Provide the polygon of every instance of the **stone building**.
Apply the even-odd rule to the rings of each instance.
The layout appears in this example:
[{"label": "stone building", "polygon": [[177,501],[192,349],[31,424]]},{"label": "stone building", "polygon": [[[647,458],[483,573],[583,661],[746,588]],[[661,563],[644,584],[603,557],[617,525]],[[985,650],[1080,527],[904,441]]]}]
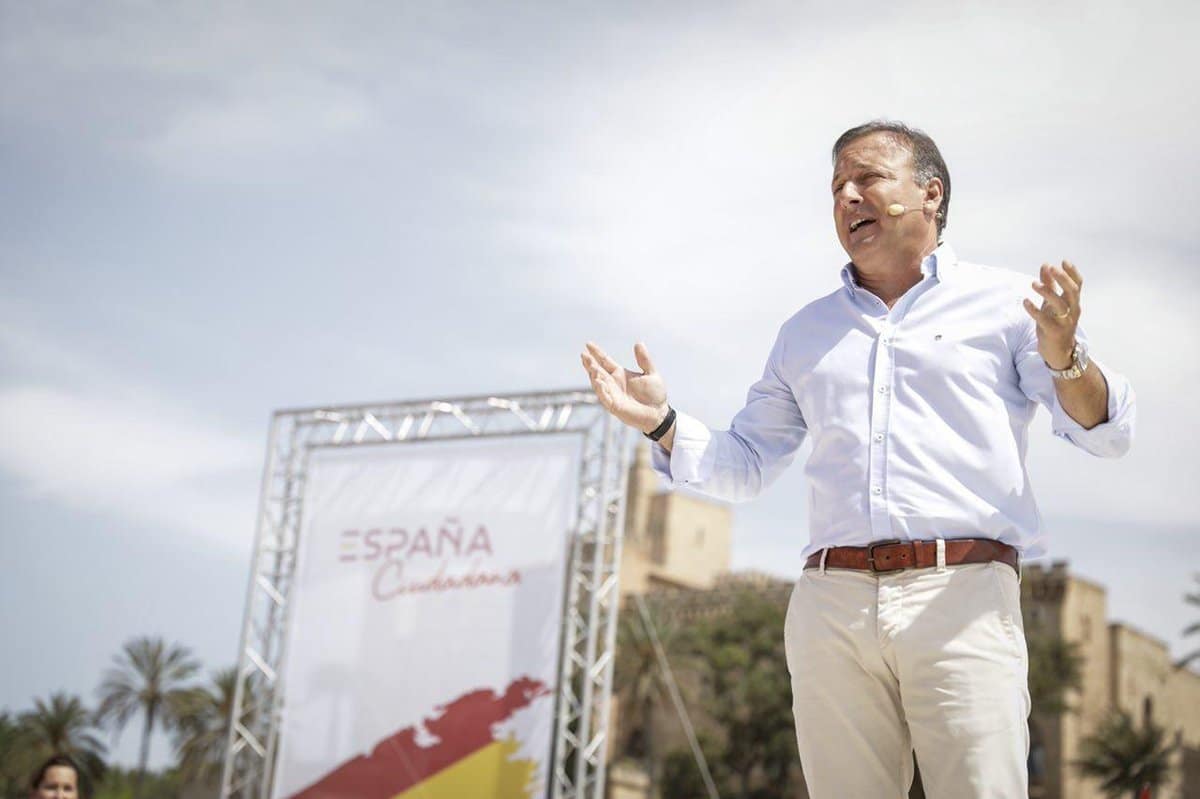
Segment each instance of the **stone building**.
[{"label": "stone building", "polygon": [[638,445],[628,478],[625,529],[620,576],[622,594],[644,594],[657,589],[710,589],[718,576],[729,572],[731,556],[732,510],[726,505],[683,492],[664,490],[662,479],[651,469],[649,447]]},{"label": "stone building", "polygon": [[1031,799],[1105,799],[1094,781],[1083,778],[1071,764],[1080,755],[1080,743],[1113,710],[1125,711],[1138,723],[1152,722],[1165,730],[1169,740],[1176,744],[1169,784],[1155,796],[1173,799],[1200,799],[1200,674],[1175,667],[1165,643],[1123,623],[1109,623],[1106,590],[1096,583],[1069,573],[1065,563],[1025,566],[1022,584],[1022,606],[1027,635],[1042,630],[1077,644],[1083,657],[1081,688],[1067,700],[1073,710],[1051,717],[1035,709],[1031,721]]}]

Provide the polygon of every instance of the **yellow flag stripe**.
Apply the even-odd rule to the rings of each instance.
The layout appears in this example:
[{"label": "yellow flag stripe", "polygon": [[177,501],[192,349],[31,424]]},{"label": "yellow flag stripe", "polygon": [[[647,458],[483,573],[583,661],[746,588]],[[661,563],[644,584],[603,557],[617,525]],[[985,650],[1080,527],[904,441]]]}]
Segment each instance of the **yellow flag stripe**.
[{"label": "yellow flag stripe", "polygon": [[462,799],[467,796],[476,799],[532,799],[532,782],[536,765],[534,761],[513,759],[520,745],[514,738],[493,742],[397,795],[393,799]]}]

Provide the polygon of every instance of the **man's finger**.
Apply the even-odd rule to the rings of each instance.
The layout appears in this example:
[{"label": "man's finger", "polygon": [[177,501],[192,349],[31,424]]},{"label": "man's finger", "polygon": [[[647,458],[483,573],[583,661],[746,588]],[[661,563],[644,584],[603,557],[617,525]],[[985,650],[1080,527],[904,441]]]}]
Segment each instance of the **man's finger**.
[{"label": "man's finger", "polygon": [[1062,290],[1062,295],[1069,305],[1073,307],[1079,294],[1078,287],[1075,282],[1065,270],[1058,268],[1051,268],[1051,276],[1054,281]]},{"label": "man's finger", "polygon": [[611,381],[611,377],[602,369],[597,365],[589,371],[589,376],[591,387],[603,406],[608,410],[612,410],[614,406],[614,396]]},{"label": "man's finger", "polygon": [[602,381],[599,377],[593,375],[591,379],[591,384],[597,395],[607,407],[611,404],[611,391],[608,385]]},{"label": "man's finger", "polygon": [[1044,301],[1043,308],[1047,308],[1050,312],[1056,316],[1060,316],[1068,311],[1068,306],[1061,296],[1053,290],[1040,282],[1035,282],[1031,285],[1037,293],[1043,297]]},{"label": "man's finger", "polygon": [[1043,321],[1039,308],[1030,299],[1023,299],[1023,306],[1027,313],[1031,316],[1035,323],[1039,324]]},{"label": "man's finger", "polygon": [[594,358],[584,352],[581,356],[581,360],[588,374],[594,389],[605,379],[611,379],[611,377]]},{"label": "man's finger", "polygon": [[586,347],[591,354],[598,362],[603,369],[610,374],[614,374],[622,368],[619,364],[605,353],[598,345],[593,342],[587,342]]},{"label": "man's finger", "polygon": [[601,365],[593,359],[589,358],[588,360],[590,364],[588,370],[591,380],[595,383],[606,383],[612,379],[611,375],[607,371],[603,369]]},{"label": "man's finger", "polygon": [[1062,263],[1063,270],[1072,278],[1078,290],[1082,290],[1083,281],[1082,274],[1074,264],[1064,259]]},{"label": "man's finger", "polygon": [[586,353],[581,353],[580,358],[593,390],[599,398],[603,401],[598,375],[602,373],[597,363]]},{"label": "man's finger", "polygon": [[639,342],[634,345],[634,353],[636,362],[645,374],[650,374],[655,372],[656,370],[644,343]]},{"label": "man's finger", "polygon": [[611,411],[613,408],[613,401],[611,391],[608,386],[600,382],[596,378],[592,378],[592,384],[593,390],[605,409]]}]

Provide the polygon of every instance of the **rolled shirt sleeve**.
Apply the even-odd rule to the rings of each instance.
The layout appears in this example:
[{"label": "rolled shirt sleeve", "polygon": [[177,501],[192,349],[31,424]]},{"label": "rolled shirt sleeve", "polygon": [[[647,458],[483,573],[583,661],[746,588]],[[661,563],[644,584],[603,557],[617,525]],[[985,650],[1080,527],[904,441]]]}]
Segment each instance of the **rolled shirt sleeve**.
[{"label": "rolled shirt sleeve", "polygon": [[[1120,457],[1130,450],[1134,435],[1136,412],[1135,394],[1128,379],[1094,359],[1090,359],[1089,369],[1099,369],[1106,381],[1108,392],[1108,420],[1088,430],[1074,420],[1061,406],[1054,387],[1054,380],[1037,350],[1036,333],[1030,332],[1016,356],[1016,362],[1021,388],[1027,397],[1050,410],[1053,434],[1098,457]],[[1077,340],[1086,346],[1087,340],[1081,327],[1077,332]]]},{"label": "rolled shirt sleeve", "polygon": [[745,405],[734,418],[729,430],[712,430],[694,417],[677,412],[675,432],[671,453],[657,445],[652,448],[652,466],[676,486],[687,485],[708,495],[731,502],[743,501],[755,497],[790,465],[807,432],[807,426],[790,387],[783,378],[782,362],[785,356],[784,336],[781,330],[761,378],[750,388]]}]

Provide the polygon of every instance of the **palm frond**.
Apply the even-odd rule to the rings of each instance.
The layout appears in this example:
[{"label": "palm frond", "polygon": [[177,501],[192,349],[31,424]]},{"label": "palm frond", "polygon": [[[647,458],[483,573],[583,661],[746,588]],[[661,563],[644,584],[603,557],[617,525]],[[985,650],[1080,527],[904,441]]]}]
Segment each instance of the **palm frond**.
[{"label": "palm frond", "polygon": [[174,739],[180,772],[186,780],[202,781],[216,776],[222,767],[230,717],[232,713],[237,677],[236,669],[231,667],[215,673],[207,686],[195,688],[179,694],[174,702],[178,721],[175,731]]},{"label": "palm frond", "polygon": [[[194,688],[186,682],[199,670],[200,664],[185,646],[169,643],[158,637],[139,637],[127,641],[113,660],[113,665],[106,671],[98,692],[100,699],[98,718],[112,727],[117,735],[136,714],[143,717],[141,753],[139,757],[138,775],[145,773],[150,736],[157,727],[170,732],[178,725],[179,709],[186,703],[183,697]],[[140,776],[135,785],[135,795],[140,784]]]},{"label": "palm frond", "polygon": [[18,722],[25,745],[36,761],[53,754],[62,753],[71,755],[81,762],[93,776],[98,776],[103,769],[103,758],[106,748],[95,733],[95,715],[85,707],[79,698],[62,693],[57,693],[50,696],[48,701],[38,698],[34,702],[34,708],[20,716]]},{"label": "palm frond", "polygon": [[1093,733],[1081,741],[1080,756],[1074,763],[1081,774],[1100,780],[1100,789],[1111,798],[1126,796],[1145,785],[1156,787],[1166,781],[1174,746],[1166,742],[1163,730],[1150,723],[1138,729],[1127,712],[1117,711],[1105,718]]}]

